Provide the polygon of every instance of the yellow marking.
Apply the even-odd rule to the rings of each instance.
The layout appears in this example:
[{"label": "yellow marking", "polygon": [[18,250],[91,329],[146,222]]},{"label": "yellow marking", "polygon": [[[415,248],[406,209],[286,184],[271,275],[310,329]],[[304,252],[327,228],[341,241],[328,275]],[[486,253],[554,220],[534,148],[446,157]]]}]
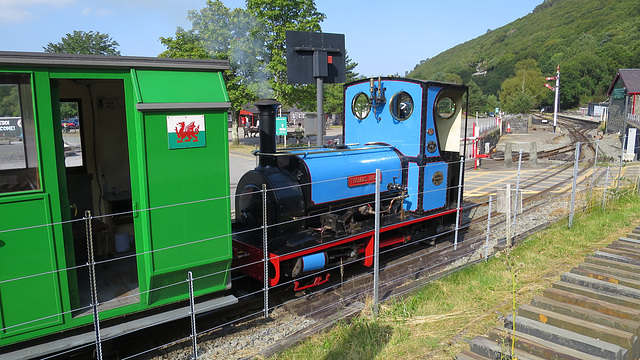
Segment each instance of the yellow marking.
[{"label": "yellow marking", "polygon": [[482,186],[478,187],[475,189],[473,190],[477,191],[502,183],[509,179],[513,179],[513,178],[517,177],[517,172],[513,174],[512,174],[509,176],[501,177],[503,178],[493,181],[489,182]]},{"label": "yellow marking", "polygon": [[541,314],[539,314],[540,323],[541,322],[546,324],[548,320],[548,319],[545,315]]}]

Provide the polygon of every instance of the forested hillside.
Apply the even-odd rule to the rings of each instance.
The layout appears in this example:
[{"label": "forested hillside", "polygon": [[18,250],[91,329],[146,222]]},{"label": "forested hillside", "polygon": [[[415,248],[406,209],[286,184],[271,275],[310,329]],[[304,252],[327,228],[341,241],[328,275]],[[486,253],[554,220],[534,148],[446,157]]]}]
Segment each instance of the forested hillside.
[{"label": "forested hillside", "polygon": [[[517,78],[522,80],[524,94],[525,71],[536,74],[544,84],[544,76],[554,76],[559,64],[561,72],[561,106],[566,109],[591,101],[601,101],[618,68],[640,68],[640,0],[545,0],[529,14],[498,29],[488,30],[486,34],[457,46],[419,64],[407,75],[414,78],[443,80],[460,77],[465,84],[477,84],[483,95],[497,95],[501,102],[508,100],[509,92],[502,88],[504,80]],[[553,101],[552,92],[548,90],[543,95],[527,94],[533,101],[532,106],[546,105]],[[516,75],[516,63],[520,68],[520,75]]]}]

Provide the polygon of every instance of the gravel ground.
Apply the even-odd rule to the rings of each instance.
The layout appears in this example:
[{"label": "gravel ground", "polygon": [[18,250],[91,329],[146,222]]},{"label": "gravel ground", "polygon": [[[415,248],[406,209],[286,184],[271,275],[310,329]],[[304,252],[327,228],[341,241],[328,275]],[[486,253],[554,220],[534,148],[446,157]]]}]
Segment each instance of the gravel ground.
[{"label": "gravel ground", "polygon": [[[254,358],[256,354],[301,330],[306,329],[315,324],[315,320],[297,316],[287,312],[277,309],[272,312],[267,320],[262,318],[231,325],[219,330],[215,330],[198,337],[198,359],[204,360],[217,359],[234,360]],[[148,358],[155,360],[187,360],[192,359],[192,349],[190,339],[163,350],[164,355]]]}]

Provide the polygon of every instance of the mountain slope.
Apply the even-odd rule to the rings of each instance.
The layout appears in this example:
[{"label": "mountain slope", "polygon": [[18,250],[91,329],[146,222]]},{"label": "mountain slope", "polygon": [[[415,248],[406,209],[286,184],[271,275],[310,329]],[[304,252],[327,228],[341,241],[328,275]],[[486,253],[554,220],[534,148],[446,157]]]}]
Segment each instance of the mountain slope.
[{"label": "mountain slope", "polygon": [[[433,79],[439,73],[455,73],[462,77],[465,83],[472,79],[481,87],[485,94],[496,94],[504,80],[513,75],[514,66],[518,61],[529,58],[536,59],[543,74],[553,76],[558,63],[563,73],[578,80],[587,76],[593,77],[590,84],[581,84],[572,99],[564,98],[565,102],[575,102],[590,97],[600,97],[619,68],[640,67],[640,2],[636,0],[547,0],[536,7],[533,12],[502,27],[488,32],[484,35],[454,47],[426,61],[414,69],[408,76],[423,79]],[[485,75],[471,75],[486,71]]]}]

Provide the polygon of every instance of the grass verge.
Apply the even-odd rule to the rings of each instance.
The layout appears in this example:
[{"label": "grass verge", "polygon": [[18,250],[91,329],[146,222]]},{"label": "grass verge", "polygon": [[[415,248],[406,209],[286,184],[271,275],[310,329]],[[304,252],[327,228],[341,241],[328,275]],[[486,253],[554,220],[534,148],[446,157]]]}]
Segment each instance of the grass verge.
[{"label": "grass verge", "polygon": [[371,314],[366,312],[350,322],[341,322],[328,332],[311,337],[301,344],[273,357],[279,359],[451,359],[462,350],[468,348],[466,340],[485,333],[492,327],[502,326],[502,319],[519,305],[529,303],[530,299],[558,280],[560,275],[583,261],[584,257],[631,231],[635,226],[640,225],[640,202],[638,197],[623,197],[607,205],[606,211],[597,211],[574,221],[572,229],[567,229],[567,221],[561,221],[549,228],[530,237],[516,248],[509,251],[497,254],[486,262],[470,266],[431,283],[425,287],[401,298],[393,299],[381,304],[379,316],[373,321]]}]

